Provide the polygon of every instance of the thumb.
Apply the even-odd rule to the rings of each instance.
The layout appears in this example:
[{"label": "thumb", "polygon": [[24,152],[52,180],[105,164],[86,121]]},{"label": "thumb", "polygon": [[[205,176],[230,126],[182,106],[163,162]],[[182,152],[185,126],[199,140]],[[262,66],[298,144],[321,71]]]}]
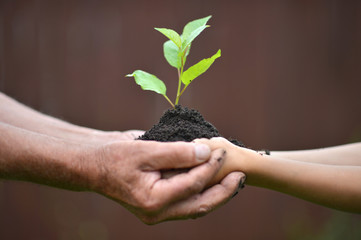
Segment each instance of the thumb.
[{"label": "thumb", "polygon": [[152,148],[149,155],[148,164],[154,169],[160,170],[165,169],[188,168],[193,167],[208,161],[211,155],[211,150],[208,145],[198,143],[176,142],[166,143],[162,143],[154,142],[156,143]]}]

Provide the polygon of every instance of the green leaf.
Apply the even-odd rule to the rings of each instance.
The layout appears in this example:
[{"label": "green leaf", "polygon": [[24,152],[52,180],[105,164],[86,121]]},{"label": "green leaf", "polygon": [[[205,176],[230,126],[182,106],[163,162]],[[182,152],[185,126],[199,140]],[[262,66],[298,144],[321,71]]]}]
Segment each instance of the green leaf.
[{"label": "green leaf", "polygon": [[137,70],[130,74],[126,75],[126,77],[134,77],[137,84],[140,85],[143,90],[148,90],[153,91],[157,93],[162,95],[166,95],[166,87],[164,83],[154,75],[153,75],[141,70]]},{"label": "green leaf", "polygon": [[181,68],[181,52],[180,50],[173,41],[169,40],[165,42],[163,46],[164,54],[165,57],[168,63],[172,66],[176,68]]},{"label": "green leaf", "polygon": [[162,33],[163,34],[175,43],[175,45],[179,47],[180,49],[182,45],[182,41],[181,38],[178,33],[171,29],[163,28],[156,28],[154,29]]},{"label": "green leaf", "polygon": [[[170,39],[163,44],[164,55],[168,63],[172,66],[178,69],[179,68],[181,68],[181,63],[182,53],[183,53]],[[189,54],[190,50],[190,44],[186,52],[183,60],[185,65],[186,59],[186,58]]]},{"label": "green leaf", "polygon": [[186,50],[185,49],[205,28],[210,27],[207,25],[206,24],[208,21],[212,16],[208,16],[208,17],[203,18],[192,21],[187,24],[186,25],[183,30],[182,37],[182,50]]},{"label": "green leaf", "polygon": [[184,73],[183,71],[182,80],[183,84],[188,85],[197,77],[201,75],[203,73],[212,65],[215,60],[221,56],[221,50],[219,49],[216,54],[209,58],[201,60],[201,61],[187,69]]},{"label": "green leaf", "polygon": [[189,34],[190,36],[192,32],[200,27],[205,26],[208,21],[212,16],[208,16],[203,18],[191,21],[192,22],[187,23],[183,30],[182,36],[184,40],[185,39],[188,38]]},{"label": "green leaf", "polygon": [[183,38],[182,45],[182,50],[184,51],[188,45],[190,45],[195,38],[205,29],[210,26],[208,25],[204,25],[206,26],[202,26],[194,30],[190,35],[185,38]]}]

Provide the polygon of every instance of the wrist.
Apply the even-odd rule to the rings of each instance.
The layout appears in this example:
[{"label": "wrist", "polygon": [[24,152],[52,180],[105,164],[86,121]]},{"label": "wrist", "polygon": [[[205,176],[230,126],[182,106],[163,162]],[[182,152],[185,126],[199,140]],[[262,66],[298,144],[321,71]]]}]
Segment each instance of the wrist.
[{"label": "wrist", "polygon": [[241,171],[246,174],[247,178],[245,183],[249,185],[255,185],[259,178],[259,166],[261,166],[266,159],[268,155],[263,155],[258,153],[257,151],[250,149],[238,147],[236,147],[237,149],[235,153],[238,157],[236,158],[231,158],[234,159],[234,169],[238,169],[238,171]]},{"label": "wrist", "polygon": [[251,151],[253,152],[248,152],[247,156],[245,160],[246,162],[245,164],[246,168],[245,172],[247,176],[247,184],[250,185],[254,186],[263,187],[267,186],[270,182],[270,172],[272,172],[272,168],[274,168],[274,162],[273,159],[275,158],[266,154],[260,154],[260,153],[256,151]]},{"label": "wrist", "polygon": [[87,144],[81,144],[65,143],[66,150],[66,157],[61,161],[63,162],[65,171],[70,173],[70,175],[62,180],[69,183],[70,190],[89,191],[95,191],[98,187],[101,177],[101,172],[99,167],[98,158],[98,152],[97,147]]},{"label": "wrist", "polygon": [[33,158],[33,164],[36,169],[29,165],[29,179],[24,179],[36,183],[49,185],[70,190],[79,191],[91,191],[97,176],[96,165],[90,156],[92,149],[91,145],[74,143],[60,139],[50,137],[47,142],[47,143],[42,146],[45,151],[41,150],[40,152],[34,151],[36,154]]},{"label": "wrist", "polygon": [[248,173],[253,171],[252,170],[252,162],[254,157],[258,155],[256,152],[250,149],[240,147],[230,143],[226,142],[227,146],[222,146],[226,151],[226,156],[225,161],[222,167],[218,172],[216,176],[212,179],[211,184],[213,184],[217,183],[222,180],[225,176],[232,172],[236,171],[245,173],[248,180]]}]

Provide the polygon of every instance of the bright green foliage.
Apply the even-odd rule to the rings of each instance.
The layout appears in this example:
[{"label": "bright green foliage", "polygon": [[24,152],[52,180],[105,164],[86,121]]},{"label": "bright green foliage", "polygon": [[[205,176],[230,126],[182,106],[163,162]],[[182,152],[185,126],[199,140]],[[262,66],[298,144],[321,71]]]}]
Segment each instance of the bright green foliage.
[{"label": "bright green foliage", "polygon": [[[169,40],[166,41],[163,46],[164,55],[168,63],[177,69],[178,75],[178,87],[175,105],[178,104],[180,97],[188,86],[194,79],[202,74],[212,65],[215,60],[221,56],[221,50],[211,57],[202,60],[196,64],[190,67],[185,71],[183,71],[186,61],[186,59],[190,51],[191,45],[195,38],[210,25],[206,25],[211,16],[210,16],[189,22],[184,28],[181,37],[175,30],[164,28],[154,28],[158,31],[165,35]],[[163,95],[174,108],[174,105],[166,95],[166,86],[162,81],[155,76],[146,72],[140,70],[136,70],[132,74],[128,74],[127,77],[134,77],[137,84],[141,86],[143,90],[151,90]],[[184,84],[182,91],[182,83]]]},{"label": "bright green foliage", "polygon": [[181,54],[179,50],[179,46],[178,48],[173,41],[169,40],[165,42],[163,46],[164,54],[164,55],[166,59],[170,65],[176,68],[181,68]]},{"label": "bright green foliage", "polygon": [[221,50],[218,50],[217,53],[212,56],[212,57],[201,60],[201,61],[187,69],[184,73],[183,71],[182,80],[183,84],[187,86],[188,85],[196,78],[206,71],[212,65],[215,60],[221,56]]},{"label": "bright green foliage", "polygon": [[141,70],[137,70],[130,74],[126,75],[126,77],[134,77],[137,84],[140,85],[143,90],[150,90],[155,92],[159,94],[166,95],[166,87],[163,81],[158,78],[154,75],[153,75]]},{"label": "bright green foliage", "polygon": [[181,38],[178,33],[171,29],[161,28],[156,28],[154,29],[160,32],[170,39],[170,40],[174,42],[177,47],[180,48],[182,46],[182,42]]},{"label": "bright green foliage", "polygon": [[188,38],[189,35],[197,29],[206,25],[206,24],[211,17],[212,16],[208,16],[208,17],[203,18],[192,21],[187,24],[186,25],[183,30],[182,36],[183,38],[184,39]]},{"label": "bright green foliage", "polygon": [[206,25],[204,26],[202,26],[196,29],[192,32],[191,31],[190,35],[185,38],[183,38],[182,43],[182,51],[184,51],[192,42],[202,31],[208,27],[210,26]]},{"label": "bright green foliage", "polygon": [[[168,63],[172,66],[178,69],[180,69],[182,65],[182,53],[178,47],[170,40],[168,40],[163,44],[164,55]],[[187,51],[183,57],[183,65],[185,64],[186,58],[188,55],[190,51],[190,45],[187,49]]]}]

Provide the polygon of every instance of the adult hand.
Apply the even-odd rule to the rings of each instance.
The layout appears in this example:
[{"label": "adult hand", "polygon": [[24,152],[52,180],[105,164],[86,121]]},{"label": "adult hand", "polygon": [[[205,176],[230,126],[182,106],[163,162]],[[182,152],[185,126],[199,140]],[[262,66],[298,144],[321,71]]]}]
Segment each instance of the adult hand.
[{"label": "adult hand", "polygon": [[[101,147],[97,154],[93,155],[100,166],[101,172],[101,179],[94,190],[118,202],[128,209],[146,224],[154,224],[165,220],[176,219],[195,218],[206,214],[228,201],[237,190],[240,181],[244,182],[245,176],[239,172],[232,173],[225,177],[222,182],[204,191],[206,185],[213,178],[224,163],[225,151],[218,149],[212,152],[208,146],[201,144],[179,142],[171,143],[163,143],[138,140],[140,141],[124,141],[112,142]],[[162,178],[162,170],[192,168],[188,171],[166,179]]]},{"label": "adult hand", "polygon": [[122,134],[122,139],[125,140],[134,140],[138,138],[144,134],[146,132],[142,130],[126,130],[128,131],[123,131]]},{"label": "adult hand", "polygon": [[[101,131],[97,130],[92,132],[90,140],[92,144],[96,145],[104,143],[107,143],[119,141],[134,140],[136,139],[145,133],[145,131],[141,130],[130,130],[119,132],[121,131]],[[87,136],[88,140],[89,138],[89,133]]]}]

